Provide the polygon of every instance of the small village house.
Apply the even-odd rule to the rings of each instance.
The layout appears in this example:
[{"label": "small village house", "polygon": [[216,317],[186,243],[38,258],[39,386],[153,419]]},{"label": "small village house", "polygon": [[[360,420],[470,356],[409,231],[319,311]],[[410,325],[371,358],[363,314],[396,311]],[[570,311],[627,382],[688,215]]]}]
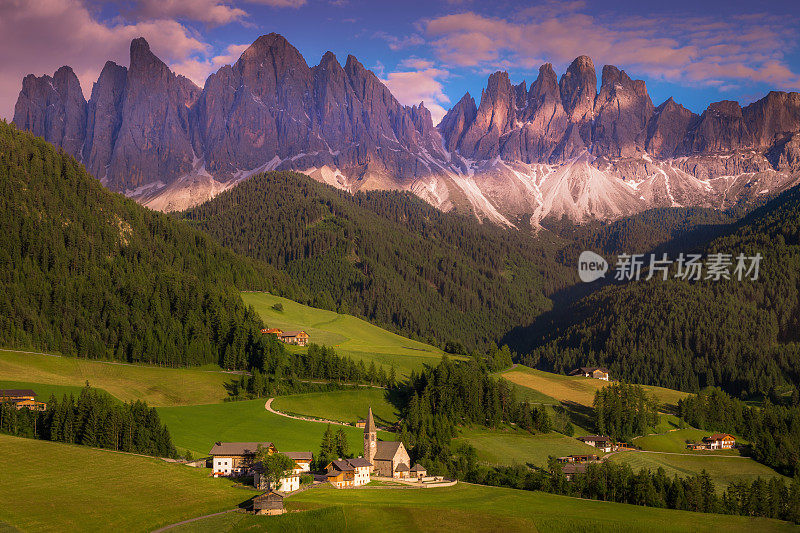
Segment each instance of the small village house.
[{"label": "small village house", "polygon": [[301,330],[297,331],[285,331],[279,334],[278,335],[278,339],[284,343],[289,344],[301,346],[306,346],[309,341],[309,335],[304,331]]},{"label": "small village house", "polygon": [[372,465],[372,473],[382,477],[405,478],[409,477],[410,471],[410,457],[402,442],[396,441],[377,441],[377,430],[372,411],[370,406],[364,429],[364,456]]},{"label": "small village house", "polygon": [[253,468],[254,486],[261,490],[273,489],[285,493],[292,492],[300,489],[300,478],[301,474],[310,472],[310,465],[313,459],[313,454],[310,452],[278,452],[288,457],[294,461],[295,465],[292,471],[286,475],[280,478],[276,487],[271,487],[269,482],[263,474],[263,469],[261,463],[254,463]]},{"label": "small village house", "polygon": [[348,488],[360,486],[367,484],[370,480],[370,471],[373,465],[363,457],[351,459],[338,459],[333,461],[326,466],[327,476],[328,482],[337,488]]},{"label": "small village house", "polygon": [[610,381],[610,374],[607,368],[599,367],[581,367],[574,370],[569,374],[572,376],[580,376],[608,381]]},{"label": "small village house", "polygon": [[355,427],[363,429],[366,425],[366,419],[358,419],[355,424]]},{"label": "small village house", "polygon": [[282,514],[285,512],[283,502],[284,496],[274,491],[269,491],[254,498],[252,502],[252,511],[257,514],[276,515]]},{"label": "small village house", "polygon": [[687,448],[694,450],[715,450],[734,449],[736,442],[735,437],[726,433],[717,433],[704,437],[701,443],[691,443],[687,444]]},{"label": "small village house", "polygon": [[561,468],[563,473],[565,476],[567,481],[572,481],[576,475],[583,474],[586,472],[587,465],[583,464],[566,464]]},{"label": "small village house", "polygon": [[616,447],[611,438],[606,436],[588,435],[589,436],[578,437],[578,439],[588,445],[593,446],[607,453],[616,450]]},{"label": "small village house", "polygon": [[36,400],[37,395],[32,389],[0,389],[0,403],[10,403],[18,410],[25,408],[36,411],[46,411],[46,403],[37,401]]},{"label": "small village house", "polygon": [[276,453],[278,449],[270,442],[217,442],[212,448],[209,453],[212,458],[212,472],[215,477],[222,476],[235,476],[247,474],[253,465],[258,446],[260,445],[270,450],[270,453]]}]

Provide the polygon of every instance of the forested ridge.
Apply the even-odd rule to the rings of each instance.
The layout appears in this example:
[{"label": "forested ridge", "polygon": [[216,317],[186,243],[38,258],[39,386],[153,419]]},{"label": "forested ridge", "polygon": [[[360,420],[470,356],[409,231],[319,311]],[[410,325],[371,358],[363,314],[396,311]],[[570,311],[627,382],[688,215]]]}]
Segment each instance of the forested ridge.
[{"label": "forested ridge", "polygon": [[550,305],[546,295],[575,282],[575,271],[557,262],[555,238],[532,239],[529,233],[512,231],[489,224],[480,224],[472,217],[437,210],[410,193],[379,191],[351,194],[317,182],[304,175],[291,172],[270,172],[254,177],[184,214],[185,218],[236,251],[285,270],[298,284],[308,289],[310,305],[358,315],[397,332],[443,345],[452,340],[470,347],[486,347],[514,325],[529,323]]},{"label": "forested ridge", "polygon": [[583,364],[598,364],[610,367],[613,377],[637,383],[658,385],[688,391],[697,391],[704,387],[718,385],[734,395],[759,396],[776,390],[796,388],[800,382],[800,312],[798,305],[800,282],[800,189],[795,187],[735,223],[727,234],[712,241],[704,249],[704,255],[715,253],[762,255],[759,278],[755,281],[738,279],[689,281],[678,279],[639,281],[607,287],[580,301],[554,325],[542,345],[521,359],[527,364],[562,372]]},{"label": "forested ridge", "polygon": [[261,321],[242,301],[238,289],[261,289],[297,297],[294,286],[286,275],[269,266],[236,255],[186,223],[142,207],[123,196],[109,192],[76,161],[44,141],[0,121],[0,265],[0,346],[58,352],[67,355],[178,366],[217,363],[229,368],[245,368],[268,347],[260,346],[273,340],[260,338]]}]

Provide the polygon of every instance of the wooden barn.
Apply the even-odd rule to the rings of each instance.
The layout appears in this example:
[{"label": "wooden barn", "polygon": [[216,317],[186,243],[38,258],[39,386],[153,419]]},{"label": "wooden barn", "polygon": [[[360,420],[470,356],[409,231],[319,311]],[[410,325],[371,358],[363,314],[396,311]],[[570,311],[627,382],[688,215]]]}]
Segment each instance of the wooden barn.
[{"label": "wooden barn", "polygon": [[254,498],[252,502],[252,509],[255,514],[276,515],[283,514],[285,511],[283,502],[284,496],[274,491],[269,491]]}]

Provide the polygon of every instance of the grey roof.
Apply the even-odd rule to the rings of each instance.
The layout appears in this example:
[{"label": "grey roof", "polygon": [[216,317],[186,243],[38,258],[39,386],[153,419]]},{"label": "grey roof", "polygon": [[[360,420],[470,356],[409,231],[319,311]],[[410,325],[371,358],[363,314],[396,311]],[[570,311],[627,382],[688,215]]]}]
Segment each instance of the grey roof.
[{"label": "grey roof", "polygon": [[296,461],[311,461],[313,458],[313,452],[280,452],[284,455]]},{"label": "grey roof", "polygon": [[411,468],[411,472],[427,471],[425,470],[427,469],[418,463]]},{"label": "grey roof", "polygon": [[566,474],[585,473],[587,468],[585,464],[570,464],[562,466],[562,473]]},{"label": "grey roof", "polygon": [[368,416],[365,425],[364,430],[364,434],[369,433],[376,432],[376,428],[371,407],[369,407]]},{"label": "grey roof", "polygon": [[256,452],[259,444],[269,449],[274,445],[270,442],[217,442],[212,448],[209,453],[211,455],[225,456],[230,455],[254,455]]},{"label": "grey roof", "polygon": [[409,471],[409,467],[404,463],[399,463],[395,469],[396,472],[404,472]]},{"label": "grey roof", "polygon": [[33,390],[29,389],[0,389],[0,396],[38,396]]},{"label": "grey roof", "polygon": [[343,471],[351,471],[355,469],[347,460],[337,459],[338,460],[333,460],[331,464],[333,465],[336,470]]},{"label": "grey roof", "polygon": [[355,458],[349,459],[347,460],[350,465],[354,467],[367,467],[372,466],[372,463],[371,463],[366,459],[362,457],[357,457],[359,458]]},{"label": "grey roof", "polygon": [[376,452],[373,459],[378,460],[389,460],[393,459],[397,451],[402,443],[398,441],[376,441]]}]

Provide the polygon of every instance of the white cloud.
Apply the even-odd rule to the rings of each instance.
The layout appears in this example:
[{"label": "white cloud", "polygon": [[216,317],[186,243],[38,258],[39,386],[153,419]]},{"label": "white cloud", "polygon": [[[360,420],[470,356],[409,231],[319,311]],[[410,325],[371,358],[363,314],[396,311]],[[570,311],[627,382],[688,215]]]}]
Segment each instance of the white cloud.
[{"label": "white cloud", "polygon": [[413,64],[423,68],[418,70],[391,72],[382,80],[399,102],[405,105],[414,105],[424,102],[426,108],[430,110],[435,125],[447,114],[444,105],[451,103],[444,91],[440,80],[447,77],[449,73],[445,70],[433,67],[431,62],[415,58],[411,58],[401,62],[401,66],[415,68]]},{"label": "white cloud", "polygon": [[185,76],[202,88],[208,76],[223,66],[236,62],[241,55],[250,45],[248,44],[232,44],[227,47],[225,53],[211,57],[190,57],[183,61],[171,64],[170,67],[176,72]]},{"label": "white cloud", "polygon": [[424,44],[425,40],[420,35],[416,34],[400,37],[395,36],[383,31],[378,31],[373,34],[373,37],[386,41],[390,49],[395,51]]}]

